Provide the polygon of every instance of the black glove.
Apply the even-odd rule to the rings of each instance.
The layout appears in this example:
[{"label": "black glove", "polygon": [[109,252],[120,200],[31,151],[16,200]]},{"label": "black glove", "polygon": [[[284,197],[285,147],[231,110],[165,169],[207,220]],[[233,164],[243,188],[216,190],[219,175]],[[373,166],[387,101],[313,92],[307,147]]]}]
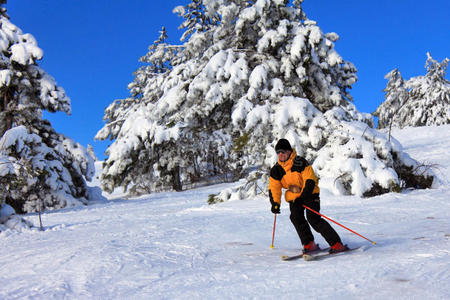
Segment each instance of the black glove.
[{"label": "black glove", "polygon": [[280,214],[280,204],[275,202],[272,202],[271,212],[275,214]]},{"label": "black glove", "polygon": [[295,199],[295,205],[301,206],[311,200],[312,200],[312,193],[314,189],[315,185],[315,183],[313,180],[309,179],[307,180],[306,181],[305,186],[302,193],[299,197]]},{"label": "black glove", "polygon": [[271,190],[269,190],[269,199],[272,206],[271,209],[272,213],[276,214],[280,214],[280,204],[274,201]]},{"label": "black glove", "polygon": [[296,198],[293,204],[295,205],[293,206],[301,207],[302,207],[302,206],[304,203],[306,199],[304,197],[300,196],[301,197]]}]

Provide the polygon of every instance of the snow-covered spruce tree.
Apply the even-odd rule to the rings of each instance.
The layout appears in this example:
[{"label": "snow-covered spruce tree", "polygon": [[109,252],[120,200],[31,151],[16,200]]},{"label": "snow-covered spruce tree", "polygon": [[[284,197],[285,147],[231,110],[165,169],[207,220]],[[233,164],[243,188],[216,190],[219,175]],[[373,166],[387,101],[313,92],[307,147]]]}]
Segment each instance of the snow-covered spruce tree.
[{"label": "snow-covered spruce tree", "polygon": [[440,63],[432,58],[428,52],[425,66],[427,70],[427,74],[423,76],[414,77],[408,80],[407,85],[409,92],[409,98],[400,110],[398,114],[398,127],[413,126],[424,126],[450,124],[450,82],[445,79],[446,71],[450,60],[446,58]]},{"label": "snow-covered spruce tree", "polygon": [[[399,72],[395,73],[396,69],[385,76],[390,79],[386,88],[385,102],[383,102],[374,114],[380,118],[378,128],[384,128],[390,125],[402,128],[408,126],[424,126],[450,124],[450,82],[445,77],[449,59],[447,58],[440,63],[432,58],[428,52],[425,66],[428,73],[424,76],[411,77],[406,83],[400,77],[396,79],[388,76],[399,76]],[[395,82],[391,81],[398,80]]]},{"label": "snow-covered spruce tree", "polygon": [[385,78],[388,82],[386,87],[383,91],[385,92],[385,100],[377,109],[374,113],[374,116],[378,117],[378,128],[386,128],[391,126],[395,115],[398,111],[404,104],[408,98],[408,92],[406,86],[406,82],[401,75],[397,68],[386,74]]},{"label": "snow-covered spruce tree", "polygon": [[[202,177],[230,174],[235,178],[242,176],[249,168],[259,166],[262,174],[275,162],[274,144],[279,137],[286,137],[295,145],[297,152],[310,160],[328,163],[316,166],[319,175],[336,193],[375,194],[400,186],[401,180],[395,170],[399,166],[415,163],[400,152],[398,147],[374,132],[371,115],[359,113],[351,102],[351,96],[348,91],[356,80],[356,68],[333,49],[338,37],[335,33],[324,34],[314,21],[307,19],[301,7],[302,1],[261,0],[255,1],[202,1],[189,9],[176,8],[188,20],[199,14],[220,22],[205,22],[205,17],[197,18],[202,24],[190,23],[188,39],[172,61],[172,68],[152,80],[161,83],[151,94],[159,97],[140,99],[120,128],[115,141],[109,148],[103,178],[116,178],[105,182],[111,188],[117,187],[112,182],[121,184],[121,178],[129,177],[122,186],[133,186],[138,177],[155,180],[146,183],[153,188],[157,183],[162,188],[167,188],[169,183],[189,184]],[[137,161],[149,167],[133,178],[129,171]],[[329,163],[343,150],[352,151],[341,156],[343,161]],[[256,191],[256,187],[247,185],[246,189]],[[191,13],[194,6],[196,13]]]},{"label": "snow-covered spruce tree", "polygon": [[[115,100],[105,111],[104,119],[108,123],[96,134],[96,139],[103,140],[108,139],[116,141],[105,151],[109,158],[104,162],[104,170],[101,177],[103,189],[110,192],[116,187],[121,186],[128,188],[132,194],[147,193],[163,184],[158,181],[158,170],[155,166],[159,159],[151,148],[150,141],[147,136],[148,128],[156,124],[151,116],[156,102],[164,94],[160,87],[172,64],[179,47],[169,45],[165,42],[167,38],[167,33],[164,26],[160,32],[160,37],[149,48],[149,52],[139,60],[144,64],[134,74],[136,79],[128,86],[131,95],[127,98]],[[153,134],[160,131],[155,125]]]},{"label": "snow-covered spruce tree", "polygon": [[0,161],[0,201],[9,204],[18,212],[33,212],[38,210],[38,204],[42,209],[51,208],[59,208],[78,203],[86,203],[88,194],[85,178],[89,180],[94,172],[93,160],[82,146],[71,139],[55,132],[48,121],[42,119],[42,110],[52,112],[61,111],[70,114],[70,100],[63,89],[57,85],[54,79],[37,65],[37,61],[44,55],[31,34],[24,34],[18,27],[11,23],[4,7],[1,7],[0,20]]}]

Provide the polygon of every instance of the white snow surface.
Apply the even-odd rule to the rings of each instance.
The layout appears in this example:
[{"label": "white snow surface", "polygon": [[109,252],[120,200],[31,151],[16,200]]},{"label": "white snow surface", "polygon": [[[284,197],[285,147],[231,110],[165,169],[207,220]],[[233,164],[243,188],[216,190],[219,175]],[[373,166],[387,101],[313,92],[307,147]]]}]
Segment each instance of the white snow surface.
[{"label": "white snow surface", "polygon": [[[274,219],[268,199],[262,196],[246,200],[230,201],[211,206],[206,203],[208,195],[239,185],[239,183],[215,185],[182,192],[166,192],[125,200],[123,194],[109,195],[110,201],[86,207],[66,209],[45,213],[42,217],[45,230],[4,231],[0,233],[0,299],[446,299],[450,299],[450,153],[450,125],[435,127],[409,128],[394,131],[394,135],[413,158],[439,166],[438,175],[441,182],[438,188],[386,194],[371,198],[322,194],[321,212],[378,243],[374,246],[369,242],[332,223],[332,225],[350,247],[361,247],[354,252],[320,261],[307,262],[302,260],[284,262],[279,256],[297,254],[300,250],[300,242],[290,222],[288,206],[284,203],[277,219],[274,249],[270,249]],[[24,217],[38,227],[38,215],[30,214]],[[326,242],[315,233],[317,243],[325,247]]]}]

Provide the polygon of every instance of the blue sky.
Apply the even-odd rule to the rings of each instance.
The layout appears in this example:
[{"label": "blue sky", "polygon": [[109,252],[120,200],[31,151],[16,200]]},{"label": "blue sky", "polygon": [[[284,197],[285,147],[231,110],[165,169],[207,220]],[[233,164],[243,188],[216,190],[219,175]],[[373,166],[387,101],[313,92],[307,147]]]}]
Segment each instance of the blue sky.
[{"label": "blue sky", "polygon": [[[92,144],[98,157],[103,160],[106,148],[111,142],[94,141],[94,136],[103,125],[103,111],[113,100],[126,98],[129,94],[126,86],[133,81],[133,73],[140,65],[137,59],[146,54],[148,47],[158,38],[161,27],[166,25],[170,43],[177,44],[182,32],[177,29],[183,19],[172,13],[174,7],[187,4],[189,0],[132,0],[128,1],[110,0],[39,0],[10,0],[6,6],[12,22],[21,28],[23,32],[31,33],[44,51],[44,57],[39,65],[55,78],[59,85],[65,89],[72,102],[72,115],[68,116],[62,113],[46,114],[55,129],[85,146]],[[350,0],[343,1],[329,0],[304,0],[303,8],[309,18],[315,20],[324,32],[337,32],[341,39],[335,43],[337,51],[344,59],[354,63],[358,71],[358,80],[351,92],[358,110],[372,113],[384,100],[382,91],[387,82],[383,76],[394,68],[399,69],[405,79],[425,74],[426,52],[430,52],[434,59],[441,61],[450,55],[450,0],[382,0],[372,1]]]}]

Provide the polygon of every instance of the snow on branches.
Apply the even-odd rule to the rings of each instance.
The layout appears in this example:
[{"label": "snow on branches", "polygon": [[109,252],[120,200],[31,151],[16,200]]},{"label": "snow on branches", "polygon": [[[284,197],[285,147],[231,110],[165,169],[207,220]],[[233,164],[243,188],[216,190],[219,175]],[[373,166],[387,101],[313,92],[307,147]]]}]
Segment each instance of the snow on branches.
[{"label": "snow on branches", "polygon": [[42,110],[53,112],[59,111],[70,114],[71,110],[70,100],[66,95],[64,89],[57,84],[53,77],[40,68],[36,63],[43,57],[43,51],[39,48],[35,39],[31,34],[25,34],[9,20],[5,8],[1,7],[0,18],[0,177],[0,204],[7,203],[19,213],[36,211],[40,209],[53,208],[59,208],[87,202],[88,190],[85,180],[90,180],[93,175],[94,167],[93,161],[85,148],[71,139],[55,132],[48,121],[42,119]]},{"label": "snow on branches", "polygon": [[448,57],[439,63],[431,57],[430,53],[427,53],[427,60],[425,66],[428,73],[424,76],[413,77],[406,81],[402,77],[397,68],[387,74],[385,78],[389,80],[385,89],[385,100],[377,109],[373,115],[379,117],[378,128],[395,127],[402,128],[408,126],[424,126],[450,124],[450,82],[445,79],[446,72],[449,61]]},{"label": "snow on branches", "polygon": [[71,139],[55,133],[50,126],[45,129],[50,138],[41,138],[37,133],[29,133],[25,126],[18,126],[7,131],[0,140],[0,182],[2,186],[1,199],[13,207],[19,213],[36,211],[51,208],[59,208],[81,204],[86,204],[88,200],[88,193],[84,177],[90,181],[94,173],[94,161],[88,154],[86,149]]},{"label": "snow on branches", "polygon": [[[356,69],[352,63],[344,60],[335,50],[334,43],[340,38],[334,33],[324,34],[316,22],[308,19],[301,8],[301,1],[268,0],[264,1],[224,1],[194,1],[184,9],[179,7],[175,10],[185,18],[182,28],[186,28],[186,41],[167,61],[168,68],[157,75],[139,72],[131,86],[140,86],[140,96],[131,93],[129,98],[115,101],[105,112],[106,123],[96,136],[100,139],[112,138],[115,142],[108,148],[102,176],[103,187],[109,191],[120,186],[135,191],[151,191],[163,189],[179,189],[192,186],[209,178],[224,180],[243,178],[251,167],[266,171],[273,162],[275,152],[272,147],[278,138],[287,138],[296,146],[297,152],[311,161],[316,160],[315,166],[329,188],[335,192],[364,195],[381,193],[402,185],[397,167],[414,164],[402,154],[400,146],[386,140],[372,129],[373,123],[370,115],[357,112],[348,89],[357,81]],[[149,50],[145,67],[152,69],[158,62],[151,53],[158,47],[156,42]],[[159,46],[161,51],[170,45]]]}]

